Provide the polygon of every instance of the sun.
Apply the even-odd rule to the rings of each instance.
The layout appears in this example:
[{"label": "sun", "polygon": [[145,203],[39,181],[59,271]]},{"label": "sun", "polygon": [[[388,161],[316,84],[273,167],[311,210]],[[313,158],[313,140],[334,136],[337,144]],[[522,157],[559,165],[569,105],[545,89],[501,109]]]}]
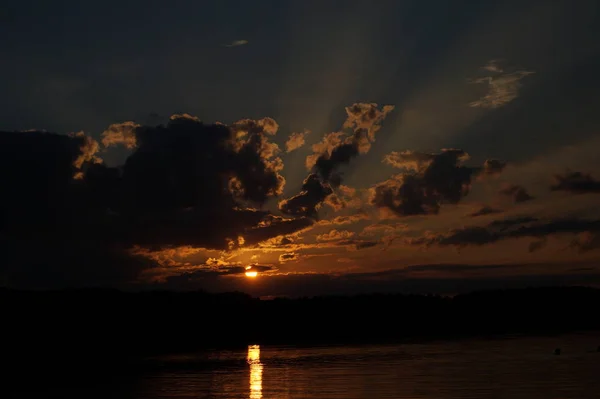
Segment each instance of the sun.
[{"label": "sun", "polygon": [[245,273],[246,277],[252,278],[256,278],[258,276],[258,272],[254,270],[250,270],[252,269],[252,266],[248,266],[246,267],[246,271]]}]

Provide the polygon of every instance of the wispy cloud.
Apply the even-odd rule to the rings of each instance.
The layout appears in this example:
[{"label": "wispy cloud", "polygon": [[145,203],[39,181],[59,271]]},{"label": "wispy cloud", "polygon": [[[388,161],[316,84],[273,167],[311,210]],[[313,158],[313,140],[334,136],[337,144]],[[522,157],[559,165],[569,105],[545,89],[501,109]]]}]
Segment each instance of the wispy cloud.
[{"label": "wispy cloud", "polygon": [[236,47],[245,45],[249,43],[248,40],[236,40],[230,43],[225,45],[225,47]]},{"label": "wispy cloud", "polygon": [[509,103],[518,97],[519,92],[522,87],[521,79],[535,73],[534,71],[520,70],[508,71],[501,64],[500,60],[492,60],[482,68],[488,76],[472,79],[469,83],[480,84],[488,84],[488,92],[478,100],[470,103],[470,107],[488,108],[492,109],[501,107]]}]

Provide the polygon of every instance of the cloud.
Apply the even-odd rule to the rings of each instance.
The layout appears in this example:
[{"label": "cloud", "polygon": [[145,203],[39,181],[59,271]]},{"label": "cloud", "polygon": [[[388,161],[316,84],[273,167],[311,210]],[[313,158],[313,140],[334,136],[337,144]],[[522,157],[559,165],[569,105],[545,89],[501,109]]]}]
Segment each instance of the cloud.
[{"label": "cloud", "polygon": [[298,253],[284,253],[279,256],[279,262],[282,263],[293,261],[297,261],[300,258]]},{"label": "cloud", "polygon": [[179,114],[174,114],[169,117],[169,120],[174,121],[172,120],[188,119],[192,121],[199,122],[201,122],[201,120],[197,117],[193,115],[186,113],[183,113]]},{"label": "cloud", "polygon": [[368,236],[366,237],[382,235],[389,236],[389,235],[406,229],[408,225],[401,223],[397,223],[395,224],[372,224],[364,227],[364,228],[360,234],[360,236]]},{"label": "cloud", "polygon": [[305,217],[295,218],[285,218],[266,213],[256,226],[253,227],[244,231],[245,244],[251,246],[271,239],[290,240],[290,236],[299,234],[308,229],[314,224],[313,220]]},{"label": "cloud", "polygon": [[499,160],[494,159],[490,159],[485,161],[483,167],[482,174],[488,176],[495,176],[501,174],[503,170],[504,170],[506,166],[506,162]]},{"label": "cloud", "polygon": [[[371,203],[377,207],[388,209],[400,216],[427,214],[436,214],[443,203],[456,204],[469,193],[473,177],[485,173],[486,167],[469,167],[462,164],[469,158],[468,153],[458,149],[445,149],[440,153],[394,152],[384,157],[383,162],[404,170],[404,172],[393,176],[389,179],[370,188],[371,196]],[[485,164],[493,163],[496,161],[489,161]]]},{"label": "cloud", "polygon": [[475,217],[487,215],[492,214],[500,213],[503,211],[496,209],[495,209],[487,205],[485,205],[469,215],[471,217]]},{"label": "cloud", "polygon": [[566,191],[575,194],[596,193],[600,193],[600,181],[594,179],[590,174],[579,172],[568,172],[563,175],[556,174],[555,177],[556,183],[549,188],[553,191]]},{"label": "cloud", "polygon": [[393,111],[395,107],[391,105],[385,105],[379,111],[377,104],[373,103],[356,103],[349,107],[346,107],[347,119],[343,126],[345,128],[349,128],[353,130],[355,135],[366,132],[367,141],[361,135],[359,140],[359,149],[360,153],[368,152],[371,143],[375,141],[375,134],[380,130],[382,122],[389,113]]},{"label": "cloud", "polygon": [[[300,193],[279,203],[279,208],[282,212],[293,215],[299,215],[317,217],[317,211],[328,196],[334,193],[333,188],[341,186],[342,178],[336,171],[341,165],[349,163],[355,157],[369,150],[371,144],[375,139],[375,134],[380,128],[380,124],[388,113],[394,110],[393,106],[385,106],[380,110],[376,103],[356,103],[346,109],[347,118],[342,128],[351,129],[350,134],[343,131],[326,134],[322,141],[312,146],[314,153],[307,157],[306,165],[312,171],[305,180]],[[333,200],[329,203],[336,208],[342,204]]]},{"label": "cloud", "polygon": [[357,251],[374,247],[382,243],[380,242],[382,241],[366,241],[351,240],[353,241],[348,241],[343,243],[343,245],[349,245],[348,248],[349,251]]},{"label": "cloud", "polygon": [[505,196],[509,197],[516,203],[520,203],[528,201],[534,199],[527,191],[523,186],[517,185],[508,185],[499,191],[499,193]]},{"label": "cloud", "polygon": [[353,208],[357,209],[361,208],[363,204],[363,200],[361,196],[361,193],[357,190],[348,186],[342,185],[331,189],[334,192],[325,199],[324,204],[329,205],[335,212],[340,211],[347,208]]},{"label": "cloud", "polygon": [[488,93],[476,101],[471,102],[469,105],[473,107],[488,108],[492,109],[499,108],[509,103],[518,97],[522,84],[520,81],[535,72],[524,70],[516,70],[512,72],[508,72],[501,66],[499,61],[491,61],[482,68],[489,74],[487,76],[471,80],[471,83],[478,84],[487,84],[488,88]]},{"label": "cloud", "polygon": [[231,42],[231,43],[224,45],[226,47],[237,47],[245,45],[249,43],[249,41],[247,40],[241,39],[243,40],[236,40]]},{"label": "cloud", "polygon": [[288,199],[282,200],[279,204],[279,209],[286,214],[304,216],[316,217],[318,209],[323,202],[333,191],[329,185],[323,183],[321,179],[315,174],[310,174],[304,181],[302,187],[302,191],[298,194]]},{"label": "cloud", "polygon": [[76,133],[72,133],[68,136],[76,138],[80,141],[79,153],[73,162],[73,166],[78,170],[74,172],[73,177],[77,180],[83,179],[83,173],[81,170],[85,164],[93,163],[94,164],[100,164],[104,161],[96,155],[99,150],[99,146],[98,142],[83,132],[78,132]]},{"label": "cloud", "polygon": [[319,235],[316,237],[317,241],[333,241],[346,240],[352,238],[355,234],[356,233],[345,230],[338,231],[338,230],[333,229],[328,232],[329,233]]},{"label": "cloud", "polygon": [[141,126],[131,121],[120,123],[110,125],[102,134],[102,144],[106,147],[117,145],[124,145],[128,149],[133,149],[137,146],[136,133],[136,129]]},{"label": "cloud", "polygon": [[[483,226],[474,226],[451,230],[447,233],[434,234],[430,233],[418,238],[407,239],[406,242],[413,245],[421,245],[454,246],[460,248],[473,245],[478,246],[494,243],[502,240],[522,238],[534,238],[538,240],[529,249],[536,250],[543,246],[538,241],[544,241],[547,237],[555,235],[584,233],[586,238],[575,240],[571,246],[579,248],[586,247],[586,243],[594,243],[593,237],[600,232],[600,220],[592,220],[569,218],[548,220],[526,217],[498,220]],[[588,249],[594,249],[595,245],[591,245]]]},{"label": "cloud", "polygon": [[289,234],[311,225],[314,221],[304,218],[279,218],[265,211],[255,209],[281,193],[285,181],[279,173],[283,167],[278,148],[270,139],[278,130],[273,119],[243,120],[230,125],[207,125],[192,117],[179,115],[171,118],[167,124],[153,127],[135,125],[131,123],[111,125],[104,137],[108,145],[119,143],[135,145],[123,166],[115,168],[99,163],[97,142],[82,133],[63,135],[40,132],[1,132],[2,157],[0,165],[4,193],[13,193],[0,199],[1,219],[0,246],[6,258],[0,267],[0,280],[17,285],[44,283],[50,285],[89,284],[94,285],[131,283],[144,271],[168,261],[159,259],[156,254],[174,248],[186,247],[213,250],[230,250],[230,242],[235,247],[249,245],[280,234]]},{"label": "cloud", "polygon": [[[166,287],[178,289],[196,289],[203,288],[212,291],[219,286],[223,287],[231,284],[235,284],[239,278],[233,278],[239,276],[243,276],[247,270],[245,266],[235,265],[230,266],[222,266],[217,268],[207,267],[199,267],[195,270],[176,275],[166,277],[158,287]],[[273,266],[269,265],[251,264],[252,270],[261,273],[265,273],[269,274],[278,270]],[[215,290],[217,291],[230,290],[225,288]],[[232,278],[223,278],[228,276]],[[242,289],[236,289],[239,291]]]},{"label": "cloud", "polygon": [[460,276],[467,275],[471,272],[490,271],[512,271],[524,268],[531,265],[511,264],[471,264],[438,263],[434,264],[416,264],[400,268],[390,269],[375,272],[353,273],[346,276],[358,279],[385,279],[404,278],[414,276],[423,275],[423,273],[434,273]]},{"label": "cloud", "polygon": [[334,132],[326,135],[322,141],[313,146],[314,155],[307,157],[307,167],[314,168],[319,175],[326,181],[329,181],[333,173],[340,165],[348,163],[352,158],[369,151],[371,143],[375,141],[375,136],[381,127],[381,123],[395,107],[389,105],[383,106],[381,111],[376,103],[356,103],[346,109],[347,118],[343,125],[343,128],[352,130],[350,136],[343,132]]},{"label": "cloud", "polygon": [[593,250],[600,249],[600,231],[584,231],[576,236],[572,241],[570,245],[571,248],[575,248],[579,253],[587,252]]},{"label": "cloud", "polygon": [[347,225],[357,223],[365,220],[369,220],[369,216],[363,213],[357,213],[357,214],[345,216],[338,216],[331,219],[322,219],[317,222],[318,225]]},{"label": "cloud", "polygon": [[489,72],[496,73],[503,73],[504,71],[500,64],[502,63],[502,60],[491,60],[481,68]]},{"label": "cloud", "polygon": [[248,285],[242,278],[217,278],[213,275],[201,274],[184,278],[173,278],[170,284],[166,284],[162,287],[177,289],[196,289],[203,288],[212,291],[245,291],[255,296],[280,295],[284,294],[290,297],[306,297],[322,295],[325,291],[328,295],[341,295],[370,294],[375,292],[398,293],[409,293],[453,295],[485,289],[527,288],[533,286],[564,286],[600,284],[600,275],[587,267],[579,267],[580,271],[569,271],[561,273],[541,274],[540,269],[552,269],[556,264],[516,263],[512,264],[427,264],[410,266],[405,269],[394,269],[370,272],[336,273],[270,273],[257,284]]},{"label": "cloud", "polygon": [[[435,158],[437,154],[423,153],[407,150],[406,151],[398,152],[395,151],[383,157],[383,162],[396,168],[417,172],[428,167]],[[464,153],[459,156],[461,162],[468,159],[468,154]]]},{"label": "cloud", "polygon": [[151,249],[138,246],[133,246],[129,252],[132,255],[144,257],[153,261],[157,265],[164,267],[176,267],[186,265],[181,259],[198,254],[207,250],[204,248],[198,248],[190,246],[174,247],[166,248],[158,250],[151,250]]},{"label": "cloud", "polygon": [[547,244],[547,240],[545,238],[537,241],[534,241],[530,243],[528,248],[529,252],[535,252],[540,250],[544,248]]},{"label": "cloud", "polygon": [[286,150],[288,153],[300,148],[305,144],[305,137],[311,132],[307,130],[304,130],[306,131],[292,133],[289,137],[286,143]]}]

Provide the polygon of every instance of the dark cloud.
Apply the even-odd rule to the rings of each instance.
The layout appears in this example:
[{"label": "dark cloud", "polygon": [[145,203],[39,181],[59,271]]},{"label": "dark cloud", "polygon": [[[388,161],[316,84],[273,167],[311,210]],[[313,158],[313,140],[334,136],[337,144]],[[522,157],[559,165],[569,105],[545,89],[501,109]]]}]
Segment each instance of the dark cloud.
[{"label": "dark cloud", "polygon": [[428,234],[420,238],[408,239],[407,242],[414,245],[423,245],[454,246],[459,248],[473,245],[477,246],[489,244],[503,240],[519,238],[533,238],[538,239],[529,248],[534,251],[542,248],[544,244],[539,243],[550,236],[562,234],[578,234],[583,233],[587,238],[578,238],[572,242],[572,246],[577,248],[594,249],[597,242],[593,240],[600,231],[600,220],[570,219],[543,220],[527,217],[494,221],[485,226],[475,226],[452,230],[448,233],[436,234]]},{"label": "dark cloud", "polygon": [[323,202],[333,191],[329,185],[325,183],[315,174],[310,174],[304,181],[302,187],[302,191],[298,194],[288,199],[283,200],[279,204],[279,209],[286,214],[304,216],[316,217],[318,209]]},{"label": "dark cloud", "polygon": [[[25,132],[0,132],[0,179],[3,184],[3,194],[0,198],[0,247],[3,257],[0,267],[0,279],[5,285],[43,287],[47,281],[59,281],[65,285],[80,285],[85,282],[92,281],[99,285],[109,284],[136,275],[138,271],[148,266],[146,262],[122,254],[118,226],[105,227],[102,223],[110,220],[103,198],[95,195],[94,188],[79,180],[87,168],[105,170],[106,166],[96,163],[93,140],[83,134],[65,135],[33,131]],[[118,268],[106,269],[105,264],[117,264]]]},{"label": "dark cloud", "polygon": [[585,231],[573,239],[570,245],[571,247],[576,249],[579,253],[587,252],[593,250],[600,249],[600,231]]},{"label": "dark cloud", "polygon": [[[371,198],[372,204],[380,208],[386,208],[401,216],[438,213],[440,206],[445,203],[453,204],[458,202],[469,193],[472,180],[475,176],[485,172],[485,167],[470,167],[463,164],[468,158],[468,154],[462,150],[454,149],[445,149],[439,154],[410,152],[392,153],[384,158],[384,162],[396,167],[405,169],[405,172],[394,176],[386,181],[371,188]],[[485,164],[492,170],[500,169],[496,161],[489,161]]]},{"label": "dark cloud", "polygon": [[[157,287],[165,287],[177,289],[206,289],[210,291],[225,291],[231,290],[227,286],[232,287],[242,279],[234,277],[243,275],[248,270],[243,266],[234,265],[232,266],[221,266],[217,268],[212,268],[198,269],[191,272],[186,272],[178,275],[167,277],[164,282],[157,285]],[[276,270],[273,266],[253,264],[250,266],[252,271],[256,271],[262,273]],[[230,275],[234,278],[225,278]],[[241,289],[236,290],[241,291]]]},{"label": "dark cloud", "polygon": [[321,295],[325,292],[329,295],[347,295],[380,292],[455,294],[487,289],[525,288],[533,286],[559,286],[600,284],[600,274],[595,273],[595,269],[584,268],[580,271],[572,271],[565,273],[541,274],[536,271],[542,268],[553,268],[553,264],[434,264],[410,266],[406,268],[364,273],[324,274],[294,274],[269,276],[258,280],[251,285],[238,278],[224,278],[217,276],[205,276],[196,280],[173,278],[166,287],[177,289],[195,289],[202,288],[212,291],[244,291],[256,296],[280,296],[299,297]]},{"label": "dark cloud", "polygon": [[[131,248],[140,247],[153,251],[180,246],[188,246],[212,249],[227,249],[232,239],[240,245],[294,232],[312,224],[312,220],[278,218],[265,211],[253,209],[249,205],[261,206],[265,201],[280,194],[285,182],[279,173],[283,166],[278,156],[278,147],[268,139],[277,132],[277,124],[269,118],[256,121],[244,120],[232,125],[205,125],[195,118],[181,115],[172,117],[168,124],[154,127],[138,126],[131,123],[112,125],[104,136],[107,145],[121,143],[134,149],[123,166],[116,168],[104,166],[97,156],[98,142],[83,134],[63,135],[39,132],[0,132],[0,176],[5,194],[1,197],[0,242],[5,258],[0,269],[1,279],[9,284],[24,285],[38,281],[63,285],[91,285],[118,284],[133,280],[143,270],[153,266],[148,261],[134,254]],[[247,234],[247,239],[236,239]]]},{"label": "dark cloud", "polygon": [[542,249],[547,245],[547,240],[545,239],[541,239],[543,240],[534,241],[530,243],[528,248],[529,252],[535,252]]},{"label": "dark cloud", "polygon": [[509,185],[502,189],[498,192],[503,195],[511,198],[516,203],[520,203],[528,201],[535,198],[529,194],[525,188],[519,185]]},{"label": "dark cloud", "polygon": [[394,106],[383,106],[381,111],[375,103],[357,103],[346,108],[347,118],[342,128],[353,130],[349,135],[341,131],[327,134],[320,143],[313,145],[313,154],[307,157],[306,165],[313,171],[304,181],[301,193],[280,203],[280,210],[285,213],[295,215],[315,216],[320,206],[329,195],[333,193],[333,188],[340,187],[342,180],[342,176],[336,172],[341,165],[347,164],[358,155],[369,151],[371,143],[375,141],[375,134],[381,128],[380,124],[388,113],[393,110]]},{"label": "dark cloud", "polygon": [[364,249],[372,248],[382,243],[382,241],[368,240],[346,239],[347,240],[337,241],[336,245],[340,246],[344,246],[349,251],[358,251]]},{"label": "dark cloud", "polygon": [[327,156],[323,155],[318,158],[315,165],[315,169],[324,180],[335,182],[334,185],[339,185],[340,181],[339,177],[335,176],[335,179],[331,179],[334,170],[341,165],[349,163],[351,159],[355,157],[359,154],[359,150],[357,141],[351,141],[351,142],[339,145],[332,150]]},{"label": "dark cloud", "polygon": [[493,208],[487,205],[485,205],[478,210],[468,215],[471,217],[475,217],[487,215],[492,214],[501,213],[502,211],[498,209]]},{"label": "dark cloud", "polygon": [[549,188],[553,191],[565,191],[576,194],[595,193],[600,193],[600,181],[596,180],[589,174],[578,172],[568,172],[563,175],[555,175],[556,183]]},{"label": "dark cloud", "polygon": [[463,272],[496,270],[499,271],[510,271],[527,266],[528,265],[514,264],[463,264],[441,263],[439,264],[420,264],[407,266],[402,268],[385,270],[377,272],[359,273],[353,273],[349,275],[353,278],[393,277],[408,276],[413,273],[417,272],[431,272],[454,273],[459,274]]},{"label": "dark cloud", "polygon": [[378,241],[363,241],[359,242],[355,242],[354,244],[354,248],[357,250],[360,250],[374,247],[380,244],[382,242]]},{"label": "dark cloud", "polygon": [[309,227],[314,224],[313,220],[305,217],[293,218],[285,218],[264,212],[264,217],[259,221],[258,225],[244,231],[243,235],[246,245],[253,245],[271,238],[288,235]]},{"label": "dark cloud", "polygon": [[[348,137],[341,132],[331,133],[325,137],[322,143],[313,146],[314,154],[311,159],[315,159],[314,164],[314,170],[326,181],[331,181],[332,173],[340,166],[347,163],[359,154],[368,152],[373,141],[374,143],[376,133],[381,127],[381,123],[388,113],[395,108],[392,106],[384,106],[380,111],[377,104],[371,103],[356,103],[351,106],[346,108],[347,118],[343,126],[344,128],[351,129],[351,133]],[[339,176],[334,180],[339,182]]]},{"label": "dark cloud", "polygon": [[484,175],[492,176],[500,174],[504,170],[506,166],[506,162],[499,160],[492,159],[490,160],[486,160],[484,163],[482,173]]},{"label": "dark cloud", "polygon": [[516,217],[508,219],[504,219],[496,220],[490,223],[489,222],[489,226],[502,231],[511,228],[515,226],[532,223],[539,221],[539,219],[533,217],[527,216],[523,216],[521,217]]}]

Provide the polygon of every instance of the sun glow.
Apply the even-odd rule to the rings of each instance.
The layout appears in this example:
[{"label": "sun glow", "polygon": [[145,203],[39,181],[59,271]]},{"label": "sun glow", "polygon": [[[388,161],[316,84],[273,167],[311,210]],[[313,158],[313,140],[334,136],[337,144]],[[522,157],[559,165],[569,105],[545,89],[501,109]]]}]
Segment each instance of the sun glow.
[{"label": "sun glow", "polygon": [[253,268],[251,266],[247,266],[246,268],[246,272],[245,273],[246,277],[252,278],[256,278],[258,276],[258,272],[254,270],[250,270]]}]

